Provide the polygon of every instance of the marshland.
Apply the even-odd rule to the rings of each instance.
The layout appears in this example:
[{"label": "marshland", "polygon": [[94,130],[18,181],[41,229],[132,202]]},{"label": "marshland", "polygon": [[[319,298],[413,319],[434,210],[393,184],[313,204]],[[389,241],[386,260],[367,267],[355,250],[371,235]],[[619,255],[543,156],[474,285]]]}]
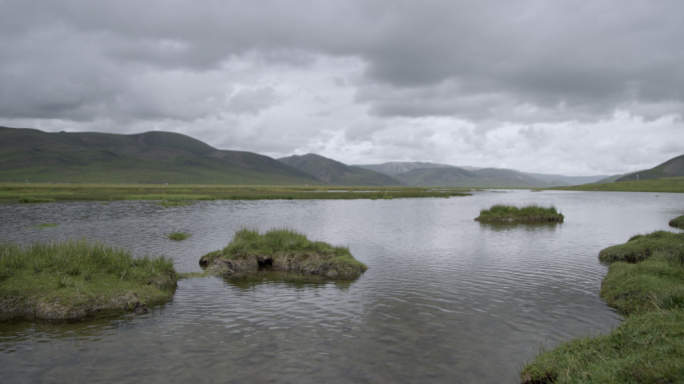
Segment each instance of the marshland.
[{"label": "marshland", "polygon": [[[336,382],[343,378],[350,382],[519,382],[521,370],[544,349],[552,349],[563,341],[583,336],[610,335],[627,317],[601,293],[601,282],[613,264],[599,260],[599,251],[625,242],[632,237],[662,231],[682,233],[667,222],[684,214],[678,194],[508,190],[503,193],[472,191],[470,196],[447,198],[411,198],[373,199],[186,200],[190,205],[163,207],[159,200],[103,198],[90,201],[56,198],[52,204],[21,204],[12,199],[0,201],[2,239],[26,247],[35,242],[86,239],[126,249],[133,258],[164,256],[181,276],[170,300],[148,303],[148,313],[102,313],[86,322],[51,324],[38,319],[0,322],[0,376],[10,381],[36,381],[48,376],[59,380],[86,380],[96,376],[104,381],[152,380],[162,374],[186,382],[200,376],[220,382],[228,371],[234,381]],[[202,256],[225,248],[242,228],[259,229],[260,234],[279,228],[291,228],[311,242],[322,242],[345,249],[368,269],[356,278],[313,280],[260,268],[258,275],[241,277],[207,275],[198,263]],[[533,204],[556,207],[564,216],[564,222],[505,223],[473,221],[482,211],[498,204],[521,207]],[[183,241],[169,241],[170,233],[192,234]],[[26,229],[45,223],[58,224],[44,229]],[[342,195],[349,192],[300,192]],[[203,195],[193,189],[178,194]],[[147,194],[123,190],[121,195]],[[74,273],[68,283],[81,279]]]}]

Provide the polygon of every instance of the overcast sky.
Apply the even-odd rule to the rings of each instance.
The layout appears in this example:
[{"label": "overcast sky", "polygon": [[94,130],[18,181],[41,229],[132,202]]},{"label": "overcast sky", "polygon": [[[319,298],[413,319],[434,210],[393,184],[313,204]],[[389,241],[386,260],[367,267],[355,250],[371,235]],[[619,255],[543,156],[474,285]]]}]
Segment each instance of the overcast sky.
[{"label": "overcast sky", "polygon": [[684,152],[684,1],[574,0],[561,1],[361,0],[168,0],[66,1],[0,0],[0,125],[56,131],[92,131],[128,134],[154,130],[172,131],[189,135],[218,148],[250,151],[276,157],[314,152],[352,165],[396,161],[423,161],[571,175],[613,174],[648,168]]}]

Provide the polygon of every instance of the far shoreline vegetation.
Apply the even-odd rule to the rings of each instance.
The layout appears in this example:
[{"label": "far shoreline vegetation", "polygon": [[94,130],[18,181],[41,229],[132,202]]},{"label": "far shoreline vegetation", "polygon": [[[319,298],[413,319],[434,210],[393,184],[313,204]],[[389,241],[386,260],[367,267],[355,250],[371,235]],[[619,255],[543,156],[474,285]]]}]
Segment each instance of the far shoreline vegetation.
[{"label": "far shoreline vegetation", "polygon": [[519,207],[508,205],[498,204],[486,209],[482,209],[479,216],[473,220],[484,222],[563,222],[564,216],[557,211],[554,206],[546,207],[532,204]]},{"label": "far shoreline vegetation", "polygon": [[525,384],[547,383],[604,382],[667,383],[684,381],[684,284],[684,233],[657,231],[649,234],[632,236],[626,243],[609,247],[599,252],[599,260],[610,263],[609,269],[601,285],[600,296],[610,306],[618,310],[624,317],[622,323],[609,334],[595,337],[582,337],[561,343],[553,349],[543,350],[530,362],[523,367],[520,373],[521,382]]},{"label": "far shoreline vegetation", "polygon": [[0,243],[0,320],[18,318],[52,320],[83,320],[102,312],[127,312],[146,313],[149,305],[160,304],[172,299],[178,278],[171,259],[161,256],[136,258],[126,249],[110,246],[102,242],[82,240],[67,240],[23,245],[8,243]]},{"label": "far shoreline vegetation", "polygon": [[320,278],[351,280],[358,278],[368,267],[354,258],[347,247],[333,246],[327,243],[318,241],[311,241],[303,234],[291,229],[283,228],[275,228],[262,233],[257,229],[251,229],[243,228],[235,233],[230,243],[221,250],[211,252],[201,257],[198,264],[210,275],[237,277],[244,277],[256,274],[261,269],[267,269]]},{"label": "far shoreline vegetation", "polygon": [[150,200],[159,201],[161,206],[183,206],[192,201],[213,200],[302,200],[327,199],[342,200],[359,199],[384,200],[404,198],[445,198],[470,195],[470,189],[456,188],[391,187],[307,186],[246,186],[224,185],[183,185],[143,184],[126,185],[106,184],[52,184],[0,183],[0,201],[19,201],[29,203],[47,203],[57,201],[104,201],[127,200]]}]

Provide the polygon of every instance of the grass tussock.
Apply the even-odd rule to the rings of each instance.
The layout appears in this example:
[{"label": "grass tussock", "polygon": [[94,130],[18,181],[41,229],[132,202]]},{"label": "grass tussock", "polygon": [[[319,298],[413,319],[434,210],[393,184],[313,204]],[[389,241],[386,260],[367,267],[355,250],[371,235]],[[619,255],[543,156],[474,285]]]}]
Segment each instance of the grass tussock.
[{"label": "grass tussock", "polygon": [[51,198],[44,198],[28,196],[24,196],[26,197],[22,197],[17,201],[20,203],[51,203],[55,201],[55,199]]},{"label": "grass tussock", "polygon": [[684,229],[684,215],[683,215],[676,218],[672,219],[669,223],[670,226],[680,228],[680,229]]},{"label": "grass tussock", "polygon": [[22,246],[12,243],[0,244],[0,317],[27,316],[48,319],[71,319],[82,318],[101,310],[142,310],[149,304],[168,300],[172,295],[176,285],[176,274],[171,260],[162,256],[154,258],[134,258],[129,251],[102,243],[83,240],[69,240],[33,244]]},{"label": "grass tussock", "polygon": [[543,351],[521,371],[522,383],[567,383],[586,382],[665,383],[684,382],[684,244],[684,235],[661,231],[649,234],[633,236],[627,243],[607,248],[600,253],[601,259],[612,263],[602,283],[600,294],[607,304],[619,310],[625,317],[623,323],[610,334],[594,338],[579,338],[562,344],[552,350]]},{"label": "grass tussock", "polygon": [[56,227],[60,224],[54,223],[43,223],[30,227],[33,229],[40,229]]},{"label": "grass tussock", "polygon": [[354,258],[350,253],[347,247],[336,247],[324,242],[317,242],[311,241],[304,235],[294,230],[288,229],[272,229],[262,234],[258,230],[245,228],[236,232],[232,240],[223,250],[215,251],[203,256],[200,260],[200,265],[214,271],[219,274],[230,275],[239,272],[256,272],[260,266],[269,266],[276,270],[289,271],[295,273],[313,274],[330,278],[356,278],[368,268]]},{"label": "grass tussock", "polygon": [[181,241],[186,239],[190,237],[192,235],[185,233],[179,232],[175,232],[173,233],[172,233],[167,237],[171,240],[177,241]]},{"label": "grass tussock", "polygon": [[636,235],[632,237],[624,244],[612,246],[600,251],[599,258],[602,261],[609,262],[620,261],[633,263],[648,259],[656,252],[672,253],[680,252],[684,246],[684,234],[673,233],[666,231],[658,231],[645,235]]},{"label": "grass tussock", "polygon": [[516,206],[498,204],[486,209],[481,210],[479,216],[474,220],[481,221],[506,222],[563,222],[564,216],[558,212],[556,208],[552,206],[548,207],[540,206],[534,204],[520,207]]}]

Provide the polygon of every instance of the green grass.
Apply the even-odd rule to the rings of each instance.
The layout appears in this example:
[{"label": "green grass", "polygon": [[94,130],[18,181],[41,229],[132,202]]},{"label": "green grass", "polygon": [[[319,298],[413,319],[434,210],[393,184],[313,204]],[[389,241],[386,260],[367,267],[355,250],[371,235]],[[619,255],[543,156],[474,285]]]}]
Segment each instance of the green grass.
[{"label": "green grass", "polygon": [[55,201],[55,199],[51,198],[41,198],[26,196],[27,197],[23,197],[18,200],[19,203],[50,203]]},{"label": "green grass", "polygon": [[169,235],[168,238],[175,241],[181,241],[186,239],[191,236],[190,234],[179,232],[174,232]]},{"label": "green grass", "polygon": [[30,228],[36,229],[40,229],[56,227],[59,225],[56,223],[41,223]]},{"label": "green grass", "polygon": [[507,205],[498,204],[486,209],[481,210],[479,216],[474,219],[478,221],[515,222],[563,222],[564,216],[558,212],[554,206],[546,207],[533,204],[520,207]]},{"label": "green grass", "polygon": [[661,231],[649,234],[633,236],[627,243],[607,248],[600,252],[601,259],[612,263],[602,283],[600,294],[603,300],[624,315],[625,319],[620,326],[608,335],[593,338],[585,337],[563,343],[551,350],[542,350],[532,362],[524,366],[520,374],[523,383],[571,383],[586,382],[609,383],[675,383],[684,382],[684,244],[684,235]]},{"label": "green grass", "polygon": [[563,190],[588,191],[614,191],[637,192],[647,192],[680,193],[684,193],[684,177],[667,177],[667,178],[633,181],[629,181],[605,183],[587,184],[575,186],[550,188],[548,189]]},{"label": "green grass", "polygon": [[655,252],[670,253],[678,253],[684,246],[684,234],[668,232],[669,231],[657,231],[650,234],[632,236],[626,243],[609,247],[599,252],[599,260],[607,262],[621,261],[628,262],[636,262],[645,260],[651,257]]},{"label": "green grass", "polygon": [[347,247],[336,247],[324,242],[309,241],[305,235],[290,229],[272,229],[262,234],[257,229],[242,229],[236,232],[232,240],[223,250],[215,251],[203,256],[200,260],[200,265],[212,269],[219,274],[232,274],[236,272],[245,271],[253,273],[257,271],[260,265],[270,265],[273,269],[336,278],[356,278],[368,268],[352,256]]},{"label": "green grass", "polygon": [[683,215],[676,218],[672,219],[669,223],[670,226],[679,228],[684,229],[684,215]]},{"label": "green grass", "polygon": [[156,184],[134,185],[81,184],[40,184],[0,183],[0,199],[15,199],[19,196],[27,196],[33,199],[51,199],[65,201],[149,200],[166,201],[166,205],[178,205],[197,200],[300,200],[323,199],[358,199],[409,198],[440,198],[470,195],[465,190],[455,188],[436,191],[426,188],[396,187],[360,187],[351,187],[337,186],[334,190],[346,190],[346,192],[328,192],[329,187],[305,186],[296,187],[282,186],[180,185],[162,185]]},{"label": "green grass", "polygon": [[171,299],[176,285],[176,274],[171,260],[163,257],[149,258],[134,258],[129,251],[102,243],[83,240],[69,240],[32,244],[24,246],[12,243],[0,243],[0,317],[24,316],[51,319],[72,319],[83,318],[101,310],[131,310]]}]

